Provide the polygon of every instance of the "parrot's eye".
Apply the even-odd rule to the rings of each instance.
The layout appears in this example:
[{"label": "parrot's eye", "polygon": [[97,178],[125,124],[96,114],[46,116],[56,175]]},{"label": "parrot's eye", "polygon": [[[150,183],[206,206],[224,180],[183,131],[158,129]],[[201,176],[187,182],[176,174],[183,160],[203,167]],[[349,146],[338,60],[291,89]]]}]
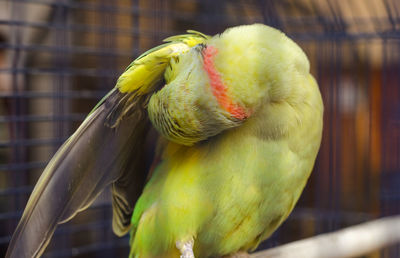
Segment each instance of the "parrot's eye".
[{"label": "parrot's eye", "polygon": [[198,52],[202,53],[203,49],[204,49],[208,46],[206,44],[202,43],[198,44],[195,46],[195,48]]}]

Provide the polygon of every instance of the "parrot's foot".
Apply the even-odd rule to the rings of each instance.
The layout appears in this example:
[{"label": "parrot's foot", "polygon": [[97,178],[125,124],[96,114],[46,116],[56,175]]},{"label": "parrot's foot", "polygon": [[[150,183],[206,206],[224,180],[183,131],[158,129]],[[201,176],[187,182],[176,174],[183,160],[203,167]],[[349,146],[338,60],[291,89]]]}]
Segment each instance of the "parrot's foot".
[{"label": "parrot's foot", "polygon": [[250,258],[250,255],[246,252],[241,251],[230,255],[223,256],[223,258]]},{"label": "parrot's foot", "polygon": [[193,251],[193,248],[194,242],[193,238],[192,238],[187,241],[176,241],[176,246],[179,250],[181,254],[180,258],[195,258]]}]

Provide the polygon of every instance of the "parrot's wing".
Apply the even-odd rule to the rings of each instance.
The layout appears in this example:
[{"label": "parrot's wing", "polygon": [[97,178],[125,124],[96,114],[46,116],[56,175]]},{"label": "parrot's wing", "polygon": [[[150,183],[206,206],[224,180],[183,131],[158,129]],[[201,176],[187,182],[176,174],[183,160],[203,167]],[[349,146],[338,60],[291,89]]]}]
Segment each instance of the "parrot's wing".
[{"label": "parrot's wing", "polygon": [[200,34],[192,33],[160,46],[147,52],[134,61],[120,77],[115,88],[102,99],[77,130],[60,148],[49,163],[35,187],[9,245],[6,257],[38,257],[43,253],[53,234],[58,224],[68,221],[78,212],[87,208],[106,186],[112,184],[113,202],[113,230],[119,235],[126,233],[130,226],[130,219],[135,203],[141,192],[146,180],[145,141],[150,125],[145,108],[149,98],[163,83],[163,75],[170,59],[187,50],[194,45],[203,42],[207,37]]}]

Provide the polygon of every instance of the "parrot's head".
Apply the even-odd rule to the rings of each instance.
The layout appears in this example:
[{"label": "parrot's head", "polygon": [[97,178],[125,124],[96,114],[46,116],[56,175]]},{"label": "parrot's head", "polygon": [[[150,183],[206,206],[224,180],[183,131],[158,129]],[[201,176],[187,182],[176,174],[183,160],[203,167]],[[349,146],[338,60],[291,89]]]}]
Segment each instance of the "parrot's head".
[{"label": "parrot's head", "polygon": [[[230,28],[221,34],[212,37],[197,45],[192,47],[180,55],[172,59],[165,73],[166,85],[149,100],[149,115],[150,119],[160,133],[170,140],[185,145],[190,145],[215,135],[227,129],[239,126],[253,117],[257,117],[261,110],[266,110],[268,105],[272,103],[287,103],[291,105],[304,100],[306,94],[302,87],[308,84],[309,76],[309,62],[306,56],[299,46],[278,30],[261,24],[254,24]],[[285,106],[278,104],[272,114],[268,114],[268,118],[262,122],[262,126],[276,128],[283,132],[287,130],[282,124],[287,122],[278,120],[275,114],[287,113],[286,120],[297,120],[295,112],[283,110]]]}]

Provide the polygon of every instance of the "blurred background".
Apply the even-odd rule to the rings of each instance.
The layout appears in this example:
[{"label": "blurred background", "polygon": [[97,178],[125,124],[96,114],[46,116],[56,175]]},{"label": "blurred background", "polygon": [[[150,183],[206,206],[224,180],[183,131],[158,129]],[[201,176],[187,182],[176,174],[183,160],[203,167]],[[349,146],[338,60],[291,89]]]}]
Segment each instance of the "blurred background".
[{"label": "blurred background", "polygon": [[[387,215],[400,214],[400,0],[350,0],[346,1],[310,0],[93,0],[0,0],[0,258],[4,255],[9,241],[35,183],[52,155],[77,127],[100,98],[113,87],[118,76],[130,62],[142,52],[159,44],[163,38],[192,29],[215,35],[232,26],[259,22],[281,29],[304,49],[310,59],[312,72],[319,83],[325,105],[324,131],[321,149],[312,176],[294,212],[278,231],[267,241],[261,245],[261,249],[335,230]],[[118,238],[112,234],[110,203],[108,193],[102,195],[90,209],[80,214],[70,222],[59,227],[43,257],[128,257],[128,237]],[[375,252],[367,257],[400,257],[400,245]]]}]

